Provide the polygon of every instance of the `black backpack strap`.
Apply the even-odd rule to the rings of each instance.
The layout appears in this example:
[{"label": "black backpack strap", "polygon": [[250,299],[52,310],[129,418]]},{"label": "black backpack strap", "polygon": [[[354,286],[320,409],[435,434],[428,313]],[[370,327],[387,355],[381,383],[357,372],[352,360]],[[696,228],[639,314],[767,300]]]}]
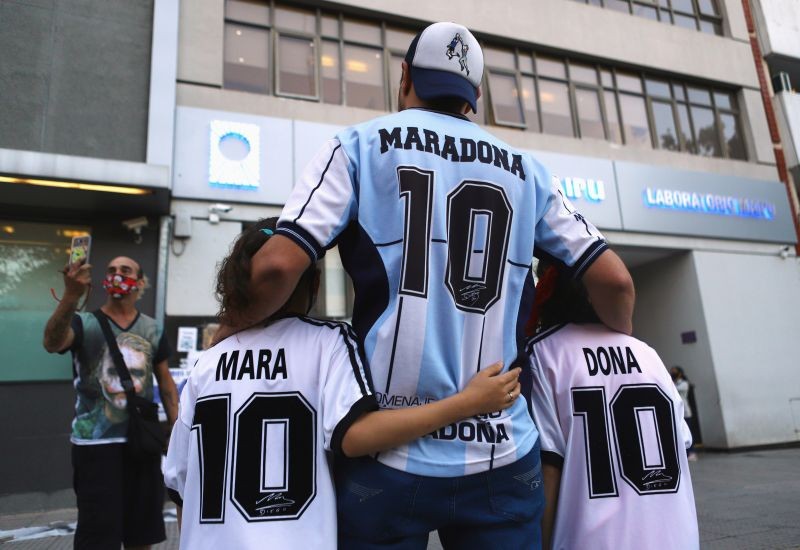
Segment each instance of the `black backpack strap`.
[{"label": "black backpack strap", "polygon": [[100,309],[92,312],[98,321],[106,341],[110,355],[114,363],[127,397],[128,408],[133,406],[133,397],[135,394],[134,385],[129,372],[112,331],[108,318]]}]

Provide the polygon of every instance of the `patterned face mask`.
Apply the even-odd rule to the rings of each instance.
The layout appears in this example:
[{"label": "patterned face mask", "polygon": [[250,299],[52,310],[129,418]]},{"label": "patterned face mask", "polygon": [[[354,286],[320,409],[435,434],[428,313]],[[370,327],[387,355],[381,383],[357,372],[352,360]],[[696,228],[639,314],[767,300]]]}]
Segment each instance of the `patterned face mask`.
[{"label": "patterned face mask", "polygon": [[133,292],[138,292],[137,279],[118,274],[108,274],[103,281],[103,286],[107,293],[114,298],[118,299]]}]

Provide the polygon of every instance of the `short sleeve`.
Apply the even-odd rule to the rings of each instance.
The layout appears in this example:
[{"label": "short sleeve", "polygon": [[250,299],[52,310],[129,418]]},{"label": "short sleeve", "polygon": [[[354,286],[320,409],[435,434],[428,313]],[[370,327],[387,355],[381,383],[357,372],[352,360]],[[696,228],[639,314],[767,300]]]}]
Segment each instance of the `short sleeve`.
[{"label": "short sleeve", "polygon": [[83,342],[83,322],[79,314],[73,314],[70,325],[74,334],[72,345],[57,352],[60,354],[64,354],[70,351],[75,351],[79,349]]},{"label": "short sleeve", "polygon": [[334,139],[327,142],[312,161],[307,165],[289,197],[280,217],[276,233],[291,239],[307,253],[313,263],[321,259],[327,249],[355,215],[356,211],[355,190],[350,171],[350,162],[339,140]]},{"label": "short sleeve", "polygon": [[541,169],[537,171],[537,204],[544,205],[537,213],[538,217],[535,232],[535,246],[534,255],[539,258],[545,258],[567,268],[574,278],[580,278],[593,261],[608,247],[602,234],[593,224],[584,218],[564,195],[558,178],[550,175],[546,170]]},{"label": "short sleeve", "polygon": [[352,330],[345,324],[338,326],[338,334],[333,344],[323,389],[323,414],[324,448],[340,455],[342,454],[341,445],[345,434],[354,421],[367,412],[379,409],[367,373],[367,369]]},{"label": "short sleeve", "polygon": [[548,454],[555,455],[550,462],[556,462],[560,467],[566,452],[566,441],[560,425],[558,417],[556,392],[546,374],[545,370],[536,354],[534,345],[533,351],[529,356],[529,365],[532,380],[531,397],[531,410],[533,414],[534,422],[539,432],[541,449],[543,458]]},{"label": "short sleeve", "polygon": [[153,361],[154,365],[156,365],[162,361],[168,359],[172,354],[172,349],[168,341],[164,332],[162,332],[159,340],[158,347],[155,353]]}]

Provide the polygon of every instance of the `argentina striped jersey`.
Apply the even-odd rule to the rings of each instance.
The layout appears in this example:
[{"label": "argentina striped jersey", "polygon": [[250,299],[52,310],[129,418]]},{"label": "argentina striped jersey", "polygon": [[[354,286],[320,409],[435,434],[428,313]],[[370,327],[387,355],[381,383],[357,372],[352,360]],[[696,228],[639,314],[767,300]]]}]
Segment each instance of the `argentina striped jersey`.
[{"label": "argentina striped jersey", "polygon": [[[355,291],[353,326],[365,349],[379,403],[384,408],[407,407],[443,398],[460,391],[477,371],[501,359],[508,368],[517,356],[519,328],[528,315],[532,294],[531,260],[534,254],[550,256],[580,276],[607,245],[596,228],[576,212],[544,167],[463,117],[421,109],[409,109],[346,129],[327,143],[305,170],[283,210],[277,232],[292,239],[316,262],[327,248],[338,245],[344,266],[353,280]],[[506,411],[448,426],[408,445],[380,454],[378,459],[389,466],[421,475],[447,477],[464,475],[511,463],[531,450],[538,434],[521,400]]]}]

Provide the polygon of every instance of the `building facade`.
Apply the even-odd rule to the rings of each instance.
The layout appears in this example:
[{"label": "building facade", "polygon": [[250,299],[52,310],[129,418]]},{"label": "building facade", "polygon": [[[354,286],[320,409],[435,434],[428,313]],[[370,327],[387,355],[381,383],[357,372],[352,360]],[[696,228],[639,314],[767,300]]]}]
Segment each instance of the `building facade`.
[{"label": "building facade", "polygon": [[70,355],[48,355],[42,347],[43,329],[63,290],[61,275],[73,236],[92,235],[90,263],[94,265],[93,286],[85,308],[92,311],[102,304],[105,296],[100,282],[109,259],[122,254],[137,259],[152,283],[139,304],[143,312],[155,316],[163,289],[166,255],[159,255],[161,231],[169,212],[177,34],[177,4],[148,1],[81,2],[8,0],[0,3],[0,245],[0,339],[5,359],[0,366],[0,398],[4,420],[0,425],[4,452],[0,454],[0,511],[72,505],[69,435],[75,400]]},{"label": "building facade", "polygon": [[[724,449],[796,442],[800,428],[800,372],[795,369],[793,327],[800,325],[800,266],[794,250],[798,240],[786,186],[780,182],[741,0],[515,0],[501,3],[466,0],[457,6],[438,2],[340,1],[206,0],[202,2],[154,0],[149,47],[163,47],[164,56],[151,55],[147,74],[163,86],[144,108],[148,119],[128,161],[144,167],[166,166],[167,208],[152,212],[154,264],[164,274],[153,307],[176,345],[179,328],[201,327],[213,321],[217,308],[213,293],[215,267],[243,226],[265,216],[277,215],[305,163],[337,130],[395,109],[401,61],[413,36],[431,21],[455,20],[471,29],[483,44],[486,66],[478,113],[471,118],[515,147],[532,153],[561,178],[564,193],[602,230],[630,268],[638,290],[634,333],[652,345],[669,365],[682,365],[695,386],[697,408],[704,445]],[[317,312],[334,318],[348,318],[352,294],[334,248],[325,258],[323,287]],[[38,145],[16,146],[0,143],[0,147],[37,151]],[[117,16],[133,8],[119,2]],[[172,117],[163,94],[173,98]],[[165,62],[172,47],[172,73]],[[152,117],[156,103],[166,109]],[[174,362],[190,358],[182,351]]]}]

